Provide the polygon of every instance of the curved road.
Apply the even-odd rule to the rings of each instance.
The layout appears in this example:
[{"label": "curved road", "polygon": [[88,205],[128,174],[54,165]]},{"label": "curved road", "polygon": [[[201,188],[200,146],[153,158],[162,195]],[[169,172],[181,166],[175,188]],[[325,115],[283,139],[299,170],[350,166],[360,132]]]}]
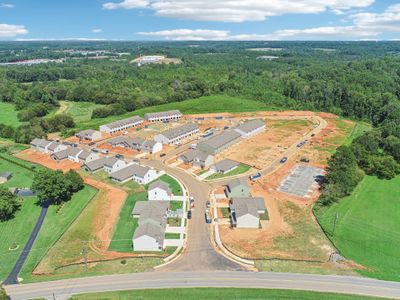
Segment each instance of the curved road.
[{"label": "curved road", "polygon": [[400,283],[388,282],[365,278],[338,276],[314,275],[283,273],[223,271],[221,272],[215,271],[213,272],[191,272],[147,273],[125,274],[72,279],[50,282],[5,286],[6,290],[12,299],[30,299],[34,298],[65,299],[74,294],[84,293],[136,289],[165,288],[215,287],[254,288],[289,289],[353,294],[400,299]]}]

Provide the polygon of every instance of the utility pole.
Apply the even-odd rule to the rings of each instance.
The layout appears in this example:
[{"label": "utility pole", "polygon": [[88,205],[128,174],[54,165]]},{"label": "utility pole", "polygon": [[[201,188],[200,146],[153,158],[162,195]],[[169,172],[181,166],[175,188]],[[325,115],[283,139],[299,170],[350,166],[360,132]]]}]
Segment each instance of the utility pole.
[{"label": "utility pole", "polygon": [[337,211],[335,217],[334,222],[333,229],[333,233],[332,234],[334,239],[336,228],[337,222],[339,218],[339,214]]}]

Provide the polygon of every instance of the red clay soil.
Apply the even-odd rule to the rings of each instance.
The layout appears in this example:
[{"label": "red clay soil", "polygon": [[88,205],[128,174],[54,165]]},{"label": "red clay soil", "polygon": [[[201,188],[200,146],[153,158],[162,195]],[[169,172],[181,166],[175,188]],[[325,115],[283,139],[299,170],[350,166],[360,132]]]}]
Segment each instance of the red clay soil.
[{"label": "red clay soil", "polygon": [[50,169],[57,170],[61,170],[65,172],[66,172],[72,169],[73,170],[79,170],[80,168],[80,164],[69,161],[71,160],[56,161],[51,158],[49,154],[45,154],[35,151],[31,149],[27,149],[22,151],[15,155],[17,157],[27,161],[42,165]]}]

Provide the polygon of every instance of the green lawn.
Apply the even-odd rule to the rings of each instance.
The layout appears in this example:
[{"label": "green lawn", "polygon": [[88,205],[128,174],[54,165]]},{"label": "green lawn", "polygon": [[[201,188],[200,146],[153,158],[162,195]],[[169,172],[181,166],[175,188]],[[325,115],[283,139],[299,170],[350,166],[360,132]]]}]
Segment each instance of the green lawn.
[{"label": "green lawn", "polygon": [[95,300],[99,299],[106,300],[126,300],[130,299],[161,300],[168,300],[183,299],[190,300],[207,299],[211,300],[228,299],[262,299],[266,300],[279,299],[305,300],[308,299],[312,300],[316,299],[327,300],[340,300],[383,299],[380,298],[330,293],[325,293],[306,291],[267,289],[259,289],[227,288],[183,288],[179,289],[157,289],[137,290],[110,292],[75,295],[71,297],[71,300]]},{"label": "green lawn", "polygon": [[183,195],[183,191],[182,191],[180,186],[178,182],[173,178],[170,176],[166,174],[162,176],[158,179],[166,183],[168,183],[172,191],[172,193],[176,196],[181,196]]},{"label": "green lawn", "polygon": [[96,128],[101,125],[107,123],[129,117],[135,115],[143,116],[146,112],[154,112],[175,109],[179,109],[182,113],[187,114],[213,113],[218,112],[243,112],[262,111],[279,110],[280,108],[273,106],[267,105],[261,102],[237,97],[232,97],[224,95],[215,95],[213,96],[205,96],[197,99],[193,99],[180,102],[176,102],[139,109],[133,112],[118,116],[112,116],[105,118],[95,119],[77,124],[79,130],[91,128]]},{"label": "green lawn", "polygon": [[180,234],[178,233],[166,233],[165,235],[165,239],[180,239]]},{"label": "green lawn", "polygon": [[91,119],[91,116],[94,109],[98,107],[102,107],[102,105],[93,103],[91,102],[80,102],[64,101],[60,101],[61,104],[67,106],[65,113],[66,113],[72,116],[75,122],[78,123],[88,121]]},{"label": "green lawn", "polygon": [[52,246],[62,235],[69,227],[72,223],[80,214],[86,206],[93,198],[97,192],[97,190],[90,186],[85,186],[84,189],[76,193],[69,202],[65,203],[58,213],[56,211],[58,206],[51,206],[48,211],[40,232],[22,269],[20,275],[26,282],[32,277],[31,272]]},{"label": "green lawn", "polygon": [[350,145],[354,139],[358,138],[366,132],[371,130],[372,128],[371,124],[363,122],[355,122],[355,124],[351,132],[351,133],[346,139],[344,144],[346,145]]},{"label": "green lawn", "polygon": [[[32,183],[34,174],[33,172],[27,169],[15,164],[3,159],[3,157],[14,160],[19,162],[20,161],[6,154],[2,153],[0,156],[0,174],[6,172],[11,172],[13,176],[9,181],[0,185],[6,187],[17,187],[21,188],[26,187],[30,187]],[[29,164],[22,162],[25,165],[29,168]]]},{"label": "green lawn", "polygon": [[[316,215],[325,231],[332,239],[335,245],[344,256],[366,267],[366,269],[360,271],[361,274],[382,279],[400,281],[400,233],[400,176],[390,180],[380,180],[375,177],[366,176],[352,194],[327,209],[321,209],[316,211]],[[334,221],[337,215],[336,229],[334,233]]]},{"label": "green lawn", "polygon": [[241,163],[238,167],[231,171],[225,174],[220,173],[216,173],[211,175],[206,178],[206,180],[212,180],[226,177],[233,176],[245,173],[249,170],[250,170],[251,166]]},{"label": "green lawn", "polygon": [[143,201],[147,199],[147,192],[141,192],[139,193],[133,193],[128,196],[125,201],[124,205],[121,210],[118,222],[112,237],[112,240],[109,246],[109,250],[115,251],[126,252],[132,252],[132,237],[135,230],[138,225],[138,219],[132,218],[131,214],[137,200],[138,201]]},{"label": "green lawn", "polygon": [[17,117],[17,112],[15,109],[14,105],[9,103],[0,102],[0,108],[1,114],[0,123],[4,124],[9,125],[15,128],[19,126],[20,122]]},{"label": "green lawn", "polygon": [[176,211],[178,209],[182,209],[183,207],[183,202],[181,201],[170,201],[170,208],[172,211]]}]

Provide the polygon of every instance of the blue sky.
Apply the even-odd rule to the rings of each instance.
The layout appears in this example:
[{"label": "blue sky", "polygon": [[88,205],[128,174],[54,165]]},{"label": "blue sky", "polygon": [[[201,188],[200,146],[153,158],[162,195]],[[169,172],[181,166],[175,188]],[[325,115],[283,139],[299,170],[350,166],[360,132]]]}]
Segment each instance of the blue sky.
[{"label": "blue sky", "polygon": [[0,0],[0,40],[40,39],[98,39],[121,40],[337,40],[400,39],[400,1],[348,0],[67,0]]}]

